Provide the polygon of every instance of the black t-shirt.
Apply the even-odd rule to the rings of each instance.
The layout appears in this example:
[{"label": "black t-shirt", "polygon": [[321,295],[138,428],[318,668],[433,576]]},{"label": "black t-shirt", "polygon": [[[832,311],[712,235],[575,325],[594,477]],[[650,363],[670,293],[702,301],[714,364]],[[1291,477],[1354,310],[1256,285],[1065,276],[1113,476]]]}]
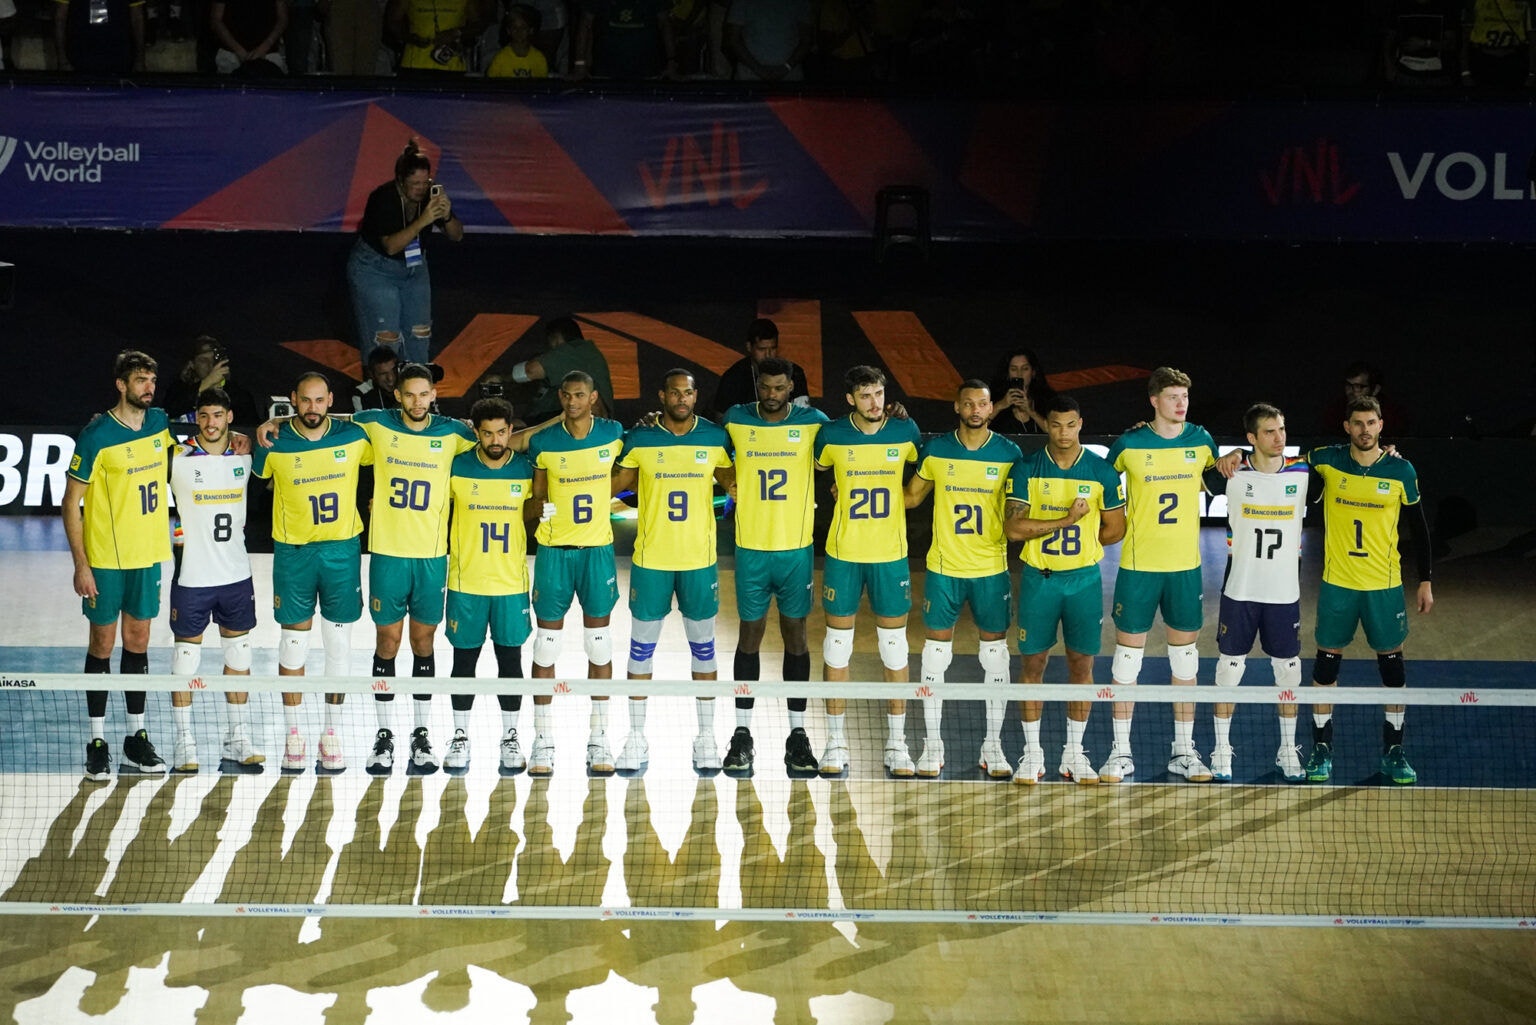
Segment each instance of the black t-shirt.
[{"label": "black t-shirt", "polygon": [[[729,368],[721,377],[711,406],[717,420],[732,406],[743,403],[753,403],[758,401],[755,373],[751,358],[745,357]],[[808,386],[804,371],[795,363],[793,370],[792,383],[793,387],[792,398],[808,396]]]},{"label": "black t-shirt", "polygon": [[[405,258],[404,251],[391,255],[386,252],[383,245],[383,239],[404,229],[409,222],[406,216],[406,203],[392,179],[370,192],[358,230],[359,236],[381,255],[404,262]],[[428,225],[422,234],[441,225],[440,221]]]},{"label": "black t-shirt", "polygon": [[77,71],[101,74],[128,74],[133,71],[134,53],[130,10],[134,7],[142,8],[143,0],[98,0],[105,6],[106,20],[92,25],[90,0],[67,0],[65,49],[69,62]]}]

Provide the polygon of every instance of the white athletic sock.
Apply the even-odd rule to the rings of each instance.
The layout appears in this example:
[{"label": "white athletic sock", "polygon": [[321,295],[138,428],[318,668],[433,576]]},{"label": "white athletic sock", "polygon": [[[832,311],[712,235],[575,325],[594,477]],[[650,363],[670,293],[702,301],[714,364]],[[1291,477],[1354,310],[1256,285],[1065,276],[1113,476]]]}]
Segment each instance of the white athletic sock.
[{"label": "white athletic sock", "polygon": [[926,739],[935,740],[941,739],[942,713],[943,703],[941,699],[935,698],[927,698],[922,701],[925,732]]},{"label": "white athletic sock", "polygon": [[1026,746],[1033,747],[1040,747],[1040,721],[1036,720],[1032,722],[1026,720],[1022,723]]},{"label": "white athletic sock", "polygon": [[535,733],[539,736],[549,737],[552,727],[551,704],[536,704],[534,711]]},{"label": "white athletic sock", "polygon": [[648,701],[630,698],[628,702],[629,726],[630,734],[643,733],[645,729]]},{"label": "white athletic sock", "polygon": [[341,705],[329,702],[325,702],[325,727],[327,731],[333,731],[339,727],[339,721]]},{"label": "white athletic sock", "polygon": [[414,725],[418,728],[426,728],[429,723],[431,703],[429,699],[424,700],[417,698],[413,698],[414,718]]},{"label": "white athletic sock", "polygon": [[1068,718],[1066,726],[1066,742],[1068,746],[1081,747],[1086,726],[1086,721],[1081,722]]},{"label": "white athletic sock", "polygon": [[174,723],[178,732],[188,732],[191,728],[191,705],[185,706],[172,706],[172,713]]},{"label": "white athletic sock", "polygon": [[129,714],[127,718],[129,734],[135,734],[141,730],[145,729],[145,715],[142,713],[138,714]]},{"label": "white athletic sock", "polygon": [[1127,753],[1132,749],[1130,744],[1132,719],[1128,718],[1124,719],[1116,718],[1112,720],[1113,736],[1113,746]]},{"label": "white athletic sock", "polygon": [[805,725],[805,711],[795,711],[791,710],[788,714],[790,726],[791,730],[798,728],[803,729]]},{"label": "white athletic sock", "polygon": [[470,713],[471,710],[467,709],[462,710],[454,709],[452,716],[456,731],[461,731],[467,733]]},{"label": "white athletic sock", "polygon": [[298,714],[301,706],[294,705],[292,706],[284,704],[283,711],[285,727],[290,731],[297,730],[299,726]]},{"label": "white athletic sock", "polygon": [[712,732],[714,720],[714,700],[696,699],[696,712],[698,724],[698,730],[700,734],[707,734]]},{"label": "white athletic sock", "polygon": [[378,728],[392,730],[392,718],[391,713],[394,701],[381,701],[375,700],[376,720]]},{"label": "white athletic sock", "polygon": [[1314,712],[1314,725],[1319,728],[1326,726],[1331,721],[1331,712],[1328,713]]},{"label": "white athletic sock", "polygon": [[1194,725],[1193,721],[1175,721],[1173,725],[1174,741],[1173,746],[1175,751],[1182,754],[1193,750],[1193,731]]},{"label": "white athletic sock", "polygon": [[92,740],[104,740],[105,736],[105,717],[91,717],[89,720]]},{"label": "white athletic sock", "polygon": [[844,714],[827,714],[826,719],[829,740],[834,740],[840,743],[844,742]]},{"label": "white athletic sock", "polygon": [[1295,716],[1282,716],[1278,716],[1281,741],[1283,747],[1295,747],[1296,724],[1297,720]]},{"label": "white athletic sock", "polygon": [[991,740],[999,739],[1003,721],[1005,717],[1006,701],[999,699],[988,699],[985,704],[986,739]]},{"label": "white athletic sock", "polygon": [[226,702],[226,708],[227,720],[230,732],[243,731],[248,721],[248,703],[235,704]]},{"label": "white athletic sock", "polygon": [[888,726],[888,739],[893,740],[900,740],[904,739],[905,733],[905,713],[899,714],[887,714]]},{"label": "white athletic sock", "polygon": [[1405,718],[1405,712],[1387,712],[1385,716],[1387,723],[1395,729],[1399,730],[1403,729]]},{"label": "white athletic sock", "polygon": [[608,722],[608,701],[593,700],[590,707],[589,718],[589,732],[593,735],[606,734]]},{"label": "white athletic sock", "polygon": [[1231,717],[1223,717],[1217,716],[1213,719],[1215,738],[1215,745],[1220,746],[1230,746],[1230,731],[1232,721]]},{"label": "white athletic sock", "polygon": [[736,725],[739,728],[746,728],[750,729],[754,708],[746,708],[738,707],[735,709]]},{"label": "white athletic sock", "polygon": [[503,728],[503,733],[516,729],[519,712],[511,710],[501,710],[501,716]]}]

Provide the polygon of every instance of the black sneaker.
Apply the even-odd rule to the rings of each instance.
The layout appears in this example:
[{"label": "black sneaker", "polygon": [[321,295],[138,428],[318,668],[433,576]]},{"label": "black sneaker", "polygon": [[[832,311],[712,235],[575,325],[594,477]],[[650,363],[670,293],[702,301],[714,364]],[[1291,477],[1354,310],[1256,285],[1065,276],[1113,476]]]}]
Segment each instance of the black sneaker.
[{"label": "black sneaker", "polygon": [[748,727],[738,726],[731,737],[728,751],[722,765],[723,771],[726,775],[738,778],[746,778],[752,776],[754,761],[754,743]]},{"label": "black sneaker", "polygon": [[412,775],[427,775],[437,772],[439,765],[432,752],[427,727],[417,727],[412,734],[410,744],[411,755],[407,767],[407,774]]},{"label": "black sneaker", "polygon": [[162,774],[166,772],[166,763],[157,753],[145,730],[141,730],[125,737],[123,750],[124,768],[132,767],[145,774]]},{"label": "black sneaker", "polygon": [[366,764],[366,770],[370,775],[385,776],[392,774],[394,751],[392,731],[386,728],[380,728],[376,734],[375,744]]},{"label": "black sneaker", "polygon": [[793,774],[816,774],[819,770],[819,763],[813,753],[807,734],[803,727],[795,727],[786,738],[784,762],[787,770]]},{"label": "black sneaker", "polygon": [[97,782],[104,782],[110,780],[111,770],[110,748],[104,740],[98,738],[89,742],[86,749],[85,772],[85,779]]}]

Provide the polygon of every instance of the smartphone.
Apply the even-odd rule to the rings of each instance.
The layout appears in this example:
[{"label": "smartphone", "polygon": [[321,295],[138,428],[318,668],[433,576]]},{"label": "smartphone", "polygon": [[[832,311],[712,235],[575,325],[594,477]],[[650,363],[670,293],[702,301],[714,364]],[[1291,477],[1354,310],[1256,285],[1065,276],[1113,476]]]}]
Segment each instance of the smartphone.
[{"label": "smartphone", "polygon": [[1024,390],[1025,386],[1025,382],[1023,378],[1017,377],[1009,378],[1008,385],[1010,389]]},{"label": "smartphone", "polygon": [[435,197],[440,196],[443,192],[443,186],[437,183],[433,183],[430,188],[430,196]]}]

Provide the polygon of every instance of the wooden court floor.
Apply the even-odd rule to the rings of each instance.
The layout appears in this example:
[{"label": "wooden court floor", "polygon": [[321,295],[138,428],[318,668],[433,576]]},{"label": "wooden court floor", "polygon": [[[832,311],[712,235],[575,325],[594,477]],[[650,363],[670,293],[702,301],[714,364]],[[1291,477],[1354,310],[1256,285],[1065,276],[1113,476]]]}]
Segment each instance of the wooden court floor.
[{"label": "wooden court floor", "polygon": [[[0,916],[0,1021],[35,1022],[640,1022],[1536,1022],[1536,931],[1132,925],[353,919]],[[744,906],[825,902],[831,893],[860,906],[1037,906],[1073,892],[1078,910],[1159,910],[1168,900],[1213,912],[1326,914],[1388,902],[1415,915],[1519,914],[1536,909],[1536,896],[1498,880],[1532,878],[1530,835],[1479,845],[1478,803],[1455,790],[1245,787],[1034,788],[1025,804],[1016,788],[957,782],[913,786],[868,780],[800,785],[761,772],[753,785],[695,783],[662,774],[643,783],[576,779],[476,788],[348,779],[325,792],[310,779],[269,788],[270,809],[250,808],[249,835],[223,876],[230,900],[309,901],[320,891],[357,903],[493,901],[515,862],[517,893],[530,904],[598,903],[619,878],[637,903],[699,905],[734,877]],[[10,885],[15,899],[155,901],[192,890],[229,828],[237,781],[198,779],[125,785],[65,804],[51,823],[57,835]],[[1434,686],[1413,672],[1413,657],[1536,663],[1536,573],[1521,540],[1487,533],[1465,538],[1437,569],[1437,609],[1411,624],[1409,684]],[[38,596],[68,593],[68,566],[6,558],[3,643],[80,645],[83,631],[71,602]],[[1351,847],[1348,827],[1391,799],[1397,870],[1359,870],[1395,860]],[[521,828],[526,852],[514,859],[511,830],[468,832],[466,818],[505,810]],[[1531,792],[1510,791],[1500,800],[1506,824],[1532,822]],[[1465,843],[1450,850],[1415,843],[1419,823]],[[1318,875],[1306,853],[1315,836],[1339,870]],[[864,643],[853,673],[875,675],[879,663]],[[719,646],[734,651],[734,621],[722,614]],[[106,884],[98,861],[115,846],[116,875]],[[1374,671],[1352,658],[1345,671],[1365,685]],[[352,831],[331,851],[325,834],[339,822]],[[91,829],[134,817],[157,828]],[[722,609],[730,609],[729,574],[723,574]],[[304,790],[303,813],[285,818]]]}]

